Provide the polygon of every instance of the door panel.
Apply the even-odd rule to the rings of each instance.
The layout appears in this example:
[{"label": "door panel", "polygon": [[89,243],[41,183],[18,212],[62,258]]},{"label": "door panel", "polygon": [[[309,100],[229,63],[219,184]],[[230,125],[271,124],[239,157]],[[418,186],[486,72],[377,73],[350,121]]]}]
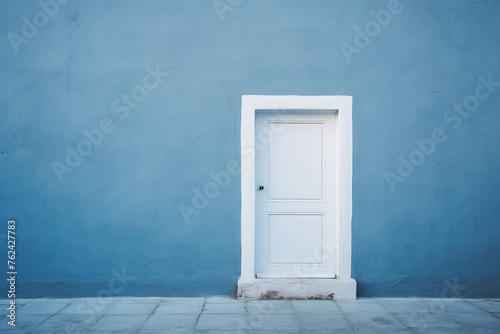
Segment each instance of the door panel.
[{"label": "door panel", "polygon": [[271,200],[315,200],[322,199],[323,195],[323,149],[322,145],[323,141],[323,124],[292,123],[282,124],[282,129],[280,133],[275,134],[269,144],[269,196]]},{"label": "door panel", "polygon": [[[322,237],[324,228],[323,219],[323,214],[311,214],[307,215],[301,214],[270,214],[268,217],[268,264],[276,265],[285,264],[292,264],[301,265],[305,258],[309,258],[317,245],[317,238]],[[319,264],[323,264],[323,258],[321,250],[318,250],[318,256],[313,258],[309,263]]]},{"label": "door panel", "polygon": [[[263,113],[256,116],[256,187],[263,186],[262,190],[256,190],[256,268],[257,277],[312,277],[334,277],[336,272],[336,256],[333,252],[334,247],[324,247],[332,240],[336,240],[336,216],[335,199],[336,193],[335,172],[336,140],[335,142],[336,115],[332,114],[305,115],[299,114],[276,115]],[[257,143],[261,133],[268,134],[267,139]]]}]

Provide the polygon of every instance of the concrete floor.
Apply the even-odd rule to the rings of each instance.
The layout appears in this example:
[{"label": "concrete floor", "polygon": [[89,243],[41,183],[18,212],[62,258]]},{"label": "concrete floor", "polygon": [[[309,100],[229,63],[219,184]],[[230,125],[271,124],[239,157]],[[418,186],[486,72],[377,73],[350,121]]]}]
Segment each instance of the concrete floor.
[{"label": "concrete floor", "polygon": [[382,334],[395,333],[500,333],[500,299],[431,299],[409,298],[394,299],[382,298],[359,299],[353,302],[313,301],[251,301],[245,302],[223,297],[197,298],[123,298],[38,299],[25,299],[16,301],[16,327],[9,326],[5,317],[8,300],[0,300],[1,314],[0,333],[199,333],[221,333],[282,333],[292,334],[299,333]]}]

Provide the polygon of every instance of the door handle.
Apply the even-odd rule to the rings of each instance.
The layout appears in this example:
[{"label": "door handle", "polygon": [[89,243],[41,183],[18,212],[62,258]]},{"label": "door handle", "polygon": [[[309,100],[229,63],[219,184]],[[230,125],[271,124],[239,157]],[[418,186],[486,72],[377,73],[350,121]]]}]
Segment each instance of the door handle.
[{"label": "door handle", "polygon": [[261,184],[258,188],[259,191],[262,191],[264,188],[263,184],[262,186]]}]

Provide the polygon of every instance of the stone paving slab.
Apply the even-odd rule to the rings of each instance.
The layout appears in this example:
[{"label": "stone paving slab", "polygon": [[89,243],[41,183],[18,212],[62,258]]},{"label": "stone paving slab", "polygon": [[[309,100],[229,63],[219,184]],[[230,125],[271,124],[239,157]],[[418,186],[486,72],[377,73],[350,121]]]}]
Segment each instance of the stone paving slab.
[{"label": "stone paving slab", "polygon": [[187,298],[138,297],[115,297],[107,298],[35,299],[16,299],[16,327],[8,325],[7,308],[10,304],[8,300],[0,300],[0,333],[68,334],[107,333],[140,333],[216,334],[234,333],[243,334],[296,334],[300,333],[319,334],[335,333],[342,334],[386,334],[397,333],[430,334],[437,333],[441,334],[500,333],[500,299],[365,298],[350,302],[289,300],[267,301],[240,301],[227,297]]}]

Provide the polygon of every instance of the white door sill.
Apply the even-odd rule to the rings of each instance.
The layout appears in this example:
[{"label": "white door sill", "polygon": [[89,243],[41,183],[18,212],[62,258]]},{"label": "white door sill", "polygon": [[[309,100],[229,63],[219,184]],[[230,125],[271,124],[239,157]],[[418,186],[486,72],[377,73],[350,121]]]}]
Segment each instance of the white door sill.
[{"label": "white door sill", "polygon": [[[336,279],[336,275],[332,274],[319,274],[313,275],[299,275],[293,278],[302,279]],[[266,274],[262,273],[264,274],[256,274],[258,280],[259,279],[290,279],[282,277],[285,275]]]},{"label": "white door sill", "polygon": [[318,278],[311,279],[297,278],[292,279],[274,278],[240,278],[238,281],[237,297],[241,300],[285,299],[319,299],[342,300],[356,300],[356,281],[350,278],[346,279]]}]

